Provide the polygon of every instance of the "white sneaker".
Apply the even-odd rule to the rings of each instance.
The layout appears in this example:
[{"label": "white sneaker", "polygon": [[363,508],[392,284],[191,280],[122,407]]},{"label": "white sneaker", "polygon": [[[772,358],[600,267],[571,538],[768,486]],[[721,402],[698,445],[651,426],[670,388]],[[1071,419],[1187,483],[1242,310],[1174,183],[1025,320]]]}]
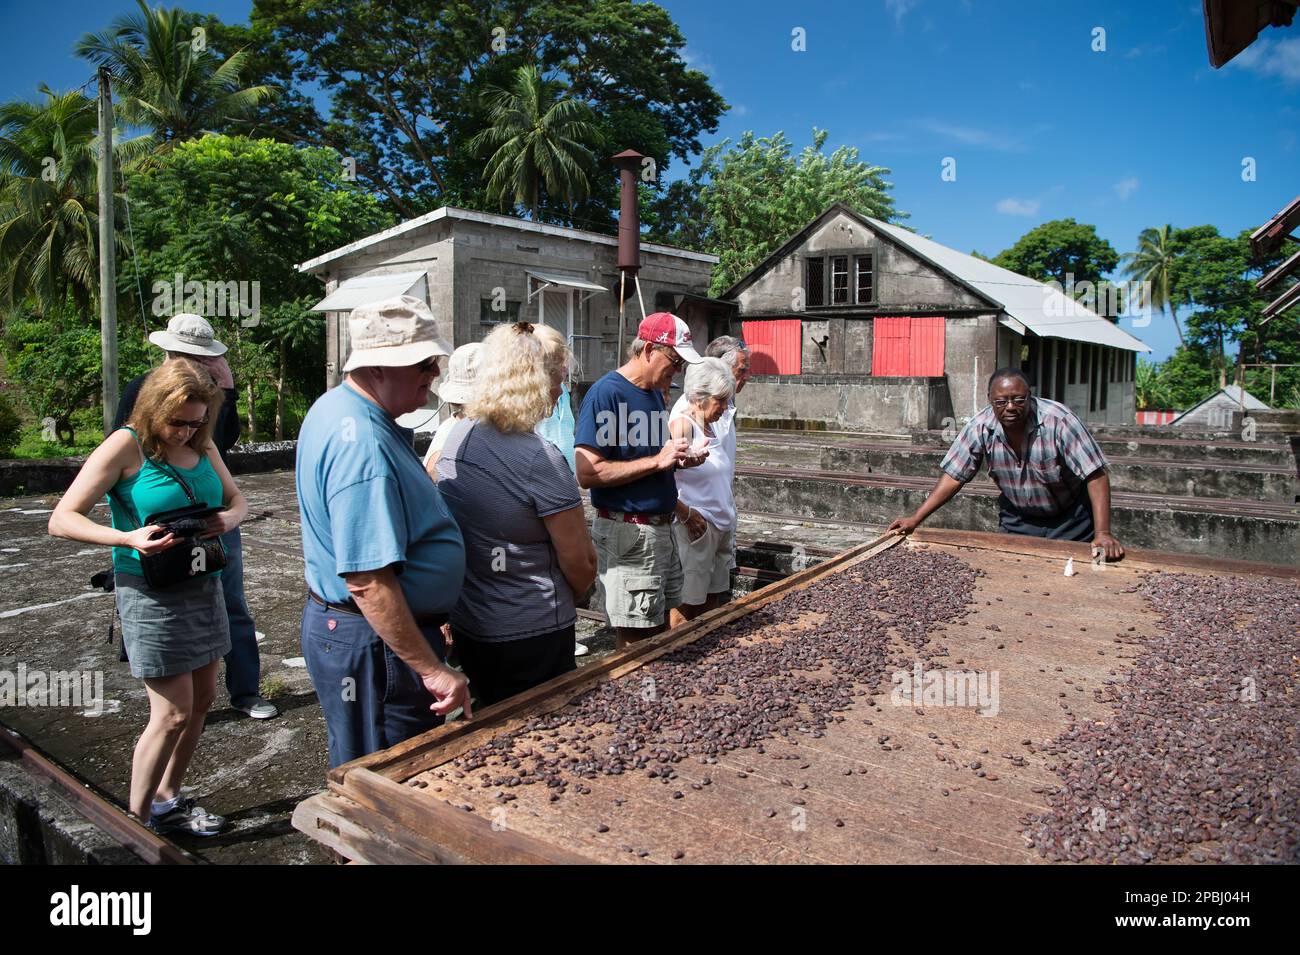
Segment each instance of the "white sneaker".
[{"label": "white sneaker", "polygon": [[589,652],[589,648],[585,644],[579,643],[575,643],[574,657],[579,657],[585,655]]}]

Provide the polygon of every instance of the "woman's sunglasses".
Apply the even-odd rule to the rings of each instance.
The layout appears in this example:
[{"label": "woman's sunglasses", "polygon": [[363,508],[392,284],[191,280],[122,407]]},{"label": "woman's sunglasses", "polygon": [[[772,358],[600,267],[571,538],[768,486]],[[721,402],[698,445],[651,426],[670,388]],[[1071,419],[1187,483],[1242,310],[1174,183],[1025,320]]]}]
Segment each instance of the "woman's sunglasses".
[{"label": "woman's sunglasses", "polygon": [[184,428],[192,430],[199,430],[208,423],[208,417],[196,420],[174,419],[169,419],[167,423],[170,426],[177,429]]}]

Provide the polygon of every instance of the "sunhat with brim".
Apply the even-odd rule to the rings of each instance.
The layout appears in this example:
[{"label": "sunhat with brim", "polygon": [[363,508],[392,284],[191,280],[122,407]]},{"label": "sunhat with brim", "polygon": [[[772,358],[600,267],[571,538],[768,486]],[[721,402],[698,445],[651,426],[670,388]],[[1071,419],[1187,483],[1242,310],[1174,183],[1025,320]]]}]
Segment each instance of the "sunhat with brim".
[{"label": "sunhat with brim", "polygon": [[190,313],[180,313],[170,319],[166,330],[154,332],[149,335],[149,342],[169,352],[212,357],[220,356],[227,352],[227,346],[215,339],[212,327],[205,319],[198,315]]},{"label": "sunhat with brim", "polygon": [[359,306],[353,310],[348,321],[349,334],[352,350],[342,371],[350,372],[363,367],[403,367],[416,365],[432,357],[451,355],[451,347],[437,335],[437,322],[427,305],[415,297],[404,295]]},{"label": "sunhat with brim", "polygon": [[473,382],[476,375],[481,343],[475,342],[457,347],[450,357],[445,379],[437,389],[438,398],[443,402],[451,404],[466,404],[470,399]]}]

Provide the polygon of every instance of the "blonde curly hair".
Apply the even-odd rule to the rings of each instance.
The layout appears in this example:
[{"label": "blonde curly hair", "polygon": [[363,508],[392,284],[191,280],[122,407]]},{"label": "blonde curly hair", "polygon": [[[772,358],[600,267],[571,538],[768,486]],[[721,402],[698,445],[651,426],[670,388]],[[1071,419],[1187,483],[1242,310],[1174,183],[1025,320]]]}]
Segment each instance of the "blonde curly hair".
[{"label": "blonde curly hair", "polygon": [[465,409],[467,417],[484,420],[503,432],[531,432],[538,422],[550,415],[553,405],[550,396],[553,378],[572,370],[573,358],[563,335],[549,326],[523,322],[495,328],[483,341],[471,398]]},{"label": "blonde curly hair", "polygon": [[211,436],[225,394],[206,369],[187,360],[173,360],[165,363],[150,373],[142,385],[127,423],[134,429],[146,454],[154,460],[162,460],[165,454],[161,431],[186,403],[201,402],[207,406],[206,422],[192,434],[187,444],[203,456],[211,442]]}]

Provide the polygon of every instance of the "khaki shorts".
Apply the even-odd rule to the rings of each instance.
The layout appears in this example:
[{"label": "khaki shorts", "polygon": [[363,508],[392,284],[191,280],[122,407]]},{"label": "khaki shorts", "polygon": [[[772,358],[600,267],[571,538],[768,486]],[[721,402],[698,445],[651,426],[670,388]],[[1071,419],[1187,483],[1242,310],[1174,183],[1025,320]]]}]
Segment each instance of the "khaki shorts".
[{"label": "khaki shorts", "polygon": [[644,525],[603,518],[598,515],[593,520],[592,535],[597,554],[598,572],[603,592],[605,610],[611,627],[650,628],[663,624],[669,609],[677,607],[681,601],[682,572],[672,525]]},{"label": "khaki shorts", "polygon": [[682,566],[681,604],[696,606],[705,603],[709,595],[731,592],[731,570],[735,565],[734,555],[735,529],[721,530],[705,520],[706,529],[699,539],[691,541],[684,525],[673,524]]}]

